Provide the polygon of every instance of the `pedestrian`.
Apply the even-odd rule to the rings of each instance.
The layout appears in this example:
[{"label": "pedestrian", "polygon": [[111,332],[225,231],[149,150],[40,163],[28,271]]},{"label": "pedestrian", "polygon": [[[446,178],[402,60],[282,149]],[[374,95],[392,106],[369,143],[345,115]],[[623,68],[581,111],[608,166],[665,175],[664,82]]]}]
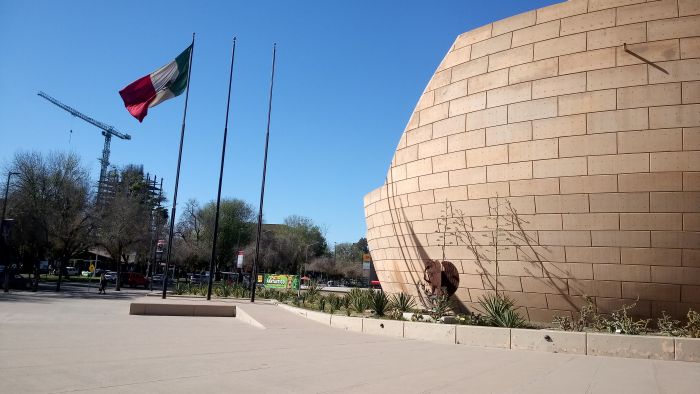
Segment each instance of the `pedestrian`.
[{"label": "pedestrian", "polygon": [[105,272],[102,272],[100,276],[99,283],[99,293],[102,294],[106,294],[107,278],[106,280]]}]

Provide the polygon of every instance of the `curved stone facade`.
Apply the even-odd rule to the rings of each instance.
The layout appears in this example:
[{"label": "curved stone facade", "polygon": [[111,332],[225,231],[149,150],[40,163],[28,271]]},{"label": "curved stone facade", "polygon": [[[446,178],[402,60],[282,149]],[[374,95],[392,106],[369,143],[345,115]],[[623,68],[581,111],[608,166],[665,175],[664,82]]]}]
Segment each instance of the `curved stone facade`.
[{"label": "curved stone facade", "polygon": [[[555,314],[572,314],[590,295],[601,310],[609,311],[638,300],[635,313],[654,317],[664,310],[680,316],[690,307],[700,310],[700,0],[571,0],[496,22],[459,35],[428,84],[400,140],[384,185],[365,196],[367,237],[379,279],[385,291],[419,294],[426,260],[450,260],[460,273],[456,298],[469,308],[484,293],[493,290],[498,266],[498,289],[515,299],[530,320],[550,321]],[[488,244],[498,241],[498,253]]]}]

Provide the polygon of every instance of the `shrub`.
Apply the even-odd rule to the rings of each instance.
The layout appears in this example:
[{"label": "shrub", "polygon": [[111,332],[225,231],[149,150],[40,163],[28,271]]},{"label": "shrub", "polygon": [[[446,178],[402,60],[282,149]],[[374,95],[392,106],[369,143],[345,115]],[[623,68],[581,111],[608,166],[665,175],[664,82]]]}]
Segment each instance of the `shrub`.
[{"label": "shrub", "polygon": [[321,289],[317,284],[316,282],[312,281],[311,281],[307,289],[306,294],[306,301],[310,302],[314,302],[316,298],[320,295],[320,291]]},{"label": "shrub", "polygon": [[467,325],[482,326],[487,325],[482,316],[482,315],[478,314],[470,313],[465,314],[458,314],[455,318],[458,324],[463,325]]},{"label": "shrub", "polygon": [[688,321],[685,328],[687,335],[693,338],[700,338],[700,313],[690,309],[687,314]]},{"label": "shrub", "polygon": [[369,307],[370,301],[369,299],[371,295],[369,290],[364,290],[353,288],[348,295],[352,307],[355,311],[359,313],[363,313]]},{"label": "shrub", "polygon": [[526,326],[524,319],[519,314],[513,300],[506,295],[490,293],[478,299],[479,305],[483,308],[485,315],[484,320],[488,325],[500,327],[518,328]]},{"label": "shrub", "polygon": [[638,335],[647,332],[647,327],[651,319],[646,319],[636,320],[632,317],[628,315],[627,311],[637,306],[635,301],[632,305],[623,305],[622,308],[612,313],[609,319],[605,319],[608,331],[615,333],[619,333],[631,335]]},{"label": "shrub", "polygon": [[401,313],[410,312],[415,308],[415,302],[414,297],[410,295],[402,292],[402,293],[395,294],[391,296],[391,307]]},{"label": "shrub", "polygon": [[680,321],[674,319],[664,311],[662,311],[662,317],[657,319],[657,327],[659,331],[662,335],[675,336],[685,336],[688,332],[680,325]]},{"label": "shrub", "polygon": [[374,311],[377,316],[384,316],[388,308],[390,302],[389,299],[384,292],[380,290],[381,291],[376,291],[370,294],[369,300],[370,306]]},{"label": "shrub", "polygon": [[331,295],[327,296],[327,300],[329,307],[329,312],[332,314],[341,308],[342,300],[342,299],[334,294],[329,294]]},{"label": "shrub", "polygon": [[447,315],[451,313],[452,311],[450,296],[445,293],[441,295],[437,296],[431,296],[430,301],[431,306],[428,312],[430,316],[434,321],[439,322],[442,317]]},{"label": "shrub", "polygon": [[553,324],[562,330],[569,331],[576,331],[581,332],[591,324],[593,320],[600,320],[600,318],[597,314],[597,308],[590,297],[585,297],[586,305],[582,306],[579,312],[578,318],[575,320],[568,316],[554,316]]}]

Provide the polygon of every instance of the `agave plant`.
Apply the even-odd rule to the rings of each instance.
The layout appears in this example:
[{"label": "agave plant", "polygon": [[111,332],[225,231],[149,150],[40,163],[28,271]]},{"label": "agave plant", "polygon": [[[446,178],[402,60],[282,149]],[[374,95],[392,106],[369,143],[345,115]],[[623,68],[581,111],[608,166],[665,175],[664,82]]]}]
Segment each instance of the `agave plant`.
[{"label": "agave plant", "polygon": [[390,303],[389,299],[383,291],[380,290],[370,294],[369,298],[369,302],[370,306],[374,311],[377,316],[384,316],[387,310]]},{"label": "agave plant", "polygon": [[329,312],[332,314],[336,311],[340,309],[342,303],[342,299],[334,294],[331,294],[326,297],[329,307]]},{"label": "agave plant", "polygon": [[523,327],[526,325],[524,320],[518,313],[514,302],[510,297],[500,294],[489,293],[478,299],[478,302],[484,312],[484,319],[487,324],[493,326],[514,328]]},{"label": "agave plant", "polygon": [[402,292],[397,294],[392,295],[390,299],[390,303],[392,308],[402,313],[410,312],[414,309],[416,304],[414,298],[410,295]]},{"label": "agave plant", "polygon": [[371,294],[369,290],[364,290],[353,288],[348,295],[352,307],[355,311],[359,313],[363,313],[369,307]]}]

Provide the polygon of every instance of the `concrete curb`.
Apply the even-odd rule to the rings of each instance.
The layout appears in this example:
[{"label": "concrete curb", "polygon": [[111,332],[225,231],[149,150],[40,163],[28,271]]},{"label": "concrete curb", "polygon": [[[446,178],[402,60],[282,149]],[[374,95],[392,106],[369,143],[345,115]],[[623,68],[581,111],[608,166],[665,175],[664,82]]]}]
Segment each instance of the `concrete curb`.
[{"label": "concrete curb", "polygon": [[182,316],[205,317],[236,317],[236,305],[231,305],[211,304],[205,305],[189,303],[152,303],[134,302],[130,304],[130,315],[145,315],[168,316]]},{"label": "concrete curb", "polygon": [[441,343],[506,349],[525,350],[598,356],[686,361],[691,362],[700,362],[700,338],[645,336],[549,330],[523,329],[414,322],[342,316],[307,310],[280,303],[278,307],[331,327],[368,334],[429,341]]}]

